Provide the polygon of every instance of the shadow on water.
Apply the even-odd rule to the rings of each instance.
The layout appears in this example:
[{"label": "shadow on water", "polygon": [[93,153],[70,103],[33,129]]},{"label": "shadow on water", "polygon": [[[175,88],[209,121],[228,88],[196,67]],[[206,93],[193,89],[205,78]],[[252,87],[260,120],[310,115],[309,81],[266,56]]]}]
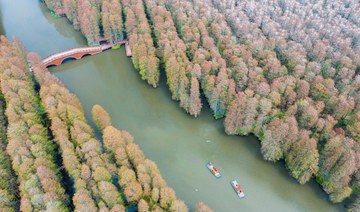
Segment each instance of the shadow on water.
[{"label": "shadow on water", "polygon": [[2,2],[0,2],[0,35],[6,35],[5,29],[3,25],[3,21],[2,8]]},{"label": "shadow on water", "polygon": [[39,2],[39,6],[43,15],[50,24],[54,25],[57,32],[63,36],[67,38],[75,38],[76,42],[81,44],[81,46],[86,46],[86,39],[82,36],[74,36],[74,31],[81,34],[80,32],[76,30],[72,27],[72,23],[65,17],[53,18],[50,11],[46,6],[45,3],[43,3]]},{"label": "shadow on water", "polygon": [[50,11],[46,8],[44,4],[39,2],[39,0],[20,0],[14,1],[4,0],[0,0],[3,26],[5,29],[6,35],[10,40],[12,36],[16,36],[21,40],[28,50],[38,52],[40,56],[45,57],[53,53],[78,46],[86,46],[86,39],[82,36],[80,32],[75,30],[65,17],[56,19],[52,17]]},{"label": "shadow on water", "polygon": [[[52,68],[51,70],[51,74],[52,73],[62,72],[64,70],[60,67],[68,66],[66,65],[71,65],[73,67],[80,67],[88,62],[88,61],[85,60],[92,60],[88,58],[90,57],[86,57],[78,60],[74,59],[71,59],[67,61],[63,61],[63,63],[61,65],[57,66],[53,66],[53,65],[48,67],[48,69]],[[57,67],[59,68],[54,68]]]},{"label": "shadow on water", "polygon": [[[39,0],[39,3],[38,3],[41,10],[41,12],[48,22],[49,24],[54,25],[57,32],[63,36],[67,38],[75,38],[77,42],[78,43],[82,43],[84,42],[84,38],[81,36],[74,36],[74,31],[76,31],[72,26],[72,23],[65,17],[53,18],[50,11],[46,6],[45,3],[41,3]],[[69,24],[71,27],[67,27]]]}]

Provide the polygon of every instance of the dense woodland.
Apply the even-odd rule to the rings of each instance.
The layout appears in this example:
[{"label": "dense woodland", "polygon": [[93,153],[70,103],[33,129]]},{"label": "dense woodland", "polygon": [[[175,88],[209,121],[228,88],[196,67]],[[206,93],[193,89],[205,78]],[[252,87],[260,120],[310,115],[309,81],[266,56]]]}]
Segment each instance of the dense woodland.
[{"label": "dense woodland", "polygon": [[[50,140],[45,121],[42,117],[43,110],[39,104],[38,98],[35,94],[34,83],[28,67],[25,55],[18,43],[11,44],[3,35],[1,38],[1,63],[0,71],[1,91],[6,103],[5,115],[7,119],[6,130],[7,139],[3,139],[6,146],[6,150],[11,159],[12,168],[17,177],[9,181],[12,185],[8,184],[8,188],[3,191],[12,190],[12,188],[18,187],[20,199],[20,210],[25,211],[38,211],[45,208],[53,211],[60,210],[66,211],[69,204],[69,197],[65,192],[63,181],[59,172],[59,164],[57,164],[57,155],[55,150],[56,146]],[[19,196],[14,191],[7,195],[9,201],[3,204],[14,205],[13,201]],[[9,177],[16,177],[10,174],[10,167],[7,167],[9,171]],[[11,193],[15,194],[10,197]]]},{"label": "dense woodland", "polygon": [[[49,0],[45,2],[50,9],[65,9],[66,15],[76,28],[81,30],[90,43],[97,43],[102,36],[112,42],[125,36],[130,39],[134,67],[139,70],[142,78],[155,87],[158,83],[160,70],[166,75],[168,85],[174,99],[179,101],[181,107],[190,114],[195,116],[199,115],[202,107],[201,94],[203,94],[216,119],[224,117],[225,132],[231,135],[244,135],[253,134],[259,138],[264,159],[273,162],[283,159],[291,175],[303,185],[313,177],[322,187],[332,202],[337,203],[349,198],[354,202],[348,210],[359,211],[360,185],[360,76],[360,2],[353,0],[340,1],[274,0],[189,0],[185,1],[169,0],[122,0],[118,1],[70,0]],[[109,9],[109,3],[115,5]],[[118,22],[122,18],[124,25]]]},{"label": "dense woodland", "polygon": [[[1,198],[0,203],[1,211],[100,211],[126,211],[126,209],[135,207],[140,212],[159,211],[187,212],[188,208],[183,201],[177,199],[174,190],[167,185],[155,163],[145,157],[138,145],[134,143],[134,139],[128,132],[119,130],[112,126],[109,114],[99,105],[94,106],[92,112],[94,122],[102,134],[102,141],[95,138],[95,133],[91,126],[87,123],[82,106],[77,97],[73,94],[54,76],[50,74],[41,62],[41,57],[36,53],[27,53],[24,46],[15,37],[13,44],[2,35],[0,45],[0,81],[2,95],[0,101],[0,152],[1,162],[0,190]],[[195,212],[209,212],[213,211],[200,201],[195,207]]]}]

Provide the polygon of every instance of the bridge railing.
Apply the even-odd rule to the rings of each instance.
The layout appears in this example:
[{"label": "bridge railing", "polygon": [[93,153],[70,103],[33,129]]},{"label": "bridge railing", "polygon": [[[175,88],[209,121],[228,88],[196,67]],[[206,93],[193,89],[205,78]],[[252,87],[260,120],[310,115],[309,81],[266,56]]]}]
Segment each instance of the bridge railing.
[{"label": "bridge railing", "polygon": [[65,56],[77,53],[87,52],[96,51],[102,51],[106,49],[110,48],[114,46],[128,43],[128,41],[127,39],[123,39],[125,40],[118,41],[113,44],[106,44],[95,46],[87,46],[77,47],[54,53],[43,59],[42,62],[45,64],[53,60],[55,60]]},{"label": "bridge railing", "polygon": [[76,53],[89,52],[102,50],[103,49],[98,47],[96,48],[74,48],[64,51],[56,53],[47,57],[42,60],[44,61],[55,60],[62,57]]}]

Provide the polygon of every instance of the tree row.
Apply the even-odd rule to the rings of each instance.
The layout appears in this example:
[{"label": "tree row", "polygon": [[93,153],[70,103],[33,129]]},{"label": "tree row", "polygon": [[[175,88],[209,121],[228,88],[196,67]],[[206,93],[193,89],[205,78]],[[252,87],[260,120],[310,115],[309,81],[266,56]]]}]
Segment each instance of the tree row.
[{"label": "tree row", "polygon": [[[6,103],[6,109],[5,113],[8,121],[7,130],[7,135],[8,143],[6,149],[11,158],[12,167],[16,174],[19,185],[20,197],[20,211],[39,211],[43,210],[62,211],[68,211],[69,203],[69,198],[62,183],[62,177],[59,172],[59,164],[57,164],[58,154],[56,151],[56,146],[50,140],[43,116],[43,110],[36,94],[32,77],[30,73],[25,54],[19,42],[12,43],[2,35],[0,44],[1,48],[1,58],[2,62],[0,71],[1,89],[3,95]],[[10,180],[9,183],[15,183],[15,180]],[[15,197],[16,192],[12,193]]]},{"label": "tree row", "polygon": [[179,38],[170,12],[165,8],[161,2],[149,0],[145,2],[147,12],[153,25],[153,30],[158,51],[158,56],[163,64],[167,78],[167,83],[172,94],[172,98],[179,101],[182,108],[192,115],[198,116],[200,113],[202,105],[200,98],[199,82],[197,77],[200,77],[195,72],[194,65],[189,60],[186,54],[186,46],[183,41]]},{"label": "tree row", "polygon": [[151,31],[145,12],[144,6],[142,0],[123,0],[121,2],[124,8],[124,14],[126,14],[126,23],[125,21],[126,31],[132,52],[132,61],[134,65],[135,69],[139,70],[143,80],[147,80],[148,83],[156,88],[159,81],[160,74],[159,63],[160,62],[155,53],[156,50],[153,44],[153,40],[151,35]]}]

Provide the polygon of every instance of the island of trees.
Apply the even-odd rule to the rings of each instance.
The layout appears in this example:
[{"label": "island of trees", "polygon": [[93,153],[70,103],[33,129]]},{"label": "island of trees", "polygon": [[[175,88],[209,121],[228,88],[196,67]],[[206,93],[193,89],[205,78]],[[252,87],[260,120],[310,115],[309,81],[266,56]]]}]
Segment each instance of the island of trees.
[{"label": "island of trees", "polygon": [[166,74],[167,82],[173,99],[179,101],[181,107],[191,115],[198,116],[203,105],[200,98],[202,93],[215,118],[224,118],[225,132],[230,135],[244,135],[253,134],[259,138],[264,159],[273,162],[283,160],[292,176],[302,185],[314,177],[335,204],[349,198],[355,202],[348,207],[350,211],[359,210],[360,198],[360,76],[360,17],[359,2],[354,0],[341,1],[267,0],[242,1],[234,0],[189,0],[185,1],[171,0],[45,0],[49,9],[64,9],[67,17],[73,24],[76,29],[80,29],[90,44],[97,44],[103,36],[110,43],[125,36],[129,38],[133,55],[132,61],[144,80],[154,87],[158,84],[160,70]]}]

